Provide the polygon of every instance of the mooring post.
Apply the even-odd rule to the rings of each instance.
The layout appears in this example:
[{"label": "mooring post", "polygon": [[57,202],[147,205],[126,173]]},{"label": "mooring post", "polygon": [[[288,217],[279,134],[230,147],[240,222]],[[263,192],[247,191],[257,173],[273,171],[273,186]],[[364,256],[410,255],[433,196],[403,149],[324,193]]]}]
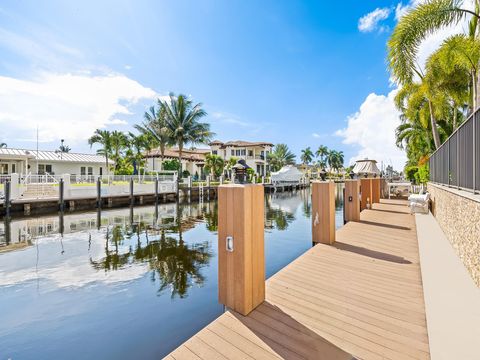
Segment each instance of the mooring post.
[{"label": "mooring post", "polygon": [[207,189],[207,200],[210,201],[210,193],[211,183],[211,179],[210,175],[207,175],[206,179]]},{"label": "mooring post", "polygon": [[130,205],[133,206],[134,204],[134,184],[132,176],[130,179]]},{"label": "mooring post", "polygon": [[101,191],[101,180],[99,176],[96,183],[97,197],[96,204],[98,209],[101,209],[102,204]]},{"label": "mooring post", "polygon": [[381,179],[379,178],[374,178],[372,179],[371,180],[371,187],[372,189],[371,194],[372,192],[371,200],[372,204],[376,203],[380,203],[381,191]]},{"label": "mooring post", "polygon": [[158,203],[159,188],[158,185],[159,185],[158,178],[156,178],[155,181],[155,204],[157,207]]},{"label": "mooring post", "polygon": [[191,202],[191,198],[192,186],[193,182],[192,181],[192,177],[190,176],[188,176],[188,202]]},{"label": "mooring post", "polygon": [[64,211],[64,182],[63,178],[61,178],[59,184],[59,211],[63,213]]},{"label": "mooring post", "polygon": [[312,239],[313,243],[333,244],[335,241],[335,183],[332,181],[314,181],[312,184]]},{"label": "mooring post", "polygon": [[6,217],[10,217],[11,203],[11,184],[10,180],[7,180],[4,185],[5,189],[5,203],[4,201],[5,207],[5,215]]},{"label": "mooring post", "polygon": [[265,300],[265,266],[264,243],[264,189],[262,185],[244,184],[230,184],[218,186],[218,260],[219,302],[243,315],[247,315]]},{"label": "mooring post", "polygon": [[363,178],[360,180],[361,192],[361,211],[368,208],[369,207],[371,207],[372,195],[372,183],[371,178]]},{"label": "mooring post", "polygon": [[354,180],[345,180],[344,197],[344,222],[346,223],[349,221],[360,221],[360,181],[356,179]]}]

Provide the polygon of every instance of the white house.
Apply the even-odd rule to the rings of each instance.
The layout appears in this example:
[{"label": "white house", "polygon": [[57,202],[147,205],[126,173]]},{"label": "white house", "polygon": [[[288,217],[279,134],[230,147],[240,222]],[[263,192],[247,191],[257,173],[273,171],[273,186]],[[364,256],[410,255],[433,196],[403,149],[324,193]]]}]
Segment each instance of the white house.
[{"label": "white house", "polygon": [[245,160],[247,165],[254,169],[256,173],[261,176],[266,175],[269,171],[269,166],[267,160],[267,156],[272,150],[273,144],[266,142],[251,142],[238,140],[234,141],[223,142],[216,140],[209,144],[211,148],[211,153],[221,156],[224,160],[228,161],[232,157],[234,157]]},{"label": "white house", "polygon": [[[28,174],[28,173],[41,175],[45,174],[58,175],[64,174],[79,175],[107,175],[105,157],[91,154],[73,153],[68,153],[56,151],[43,151],[7,148],[0,148],[0,175],[5,175],[14,173],[23,174]],[[109,160],[110,167],[115,163],[111,160]]]}]

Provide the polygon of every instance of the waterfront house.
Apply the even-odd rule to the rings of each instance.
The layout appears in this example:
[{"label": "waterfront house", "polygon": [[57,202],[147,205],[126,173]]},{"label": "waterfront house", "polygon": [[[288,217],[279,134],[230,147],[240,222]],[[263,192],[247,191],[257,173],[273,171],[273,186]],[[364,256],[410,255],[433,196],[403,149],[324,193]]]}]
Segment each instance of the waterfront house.
[{"label": "waterfront house", "polygon": [[[107,174],[105,157],[99,155],[78,153],[54,151],[18,149],[12,148],[0,148],[0,175],[6,175],[14,173],[23,174],[46,175],[44,174],[57,175],[65,174],[78,175],[102,175]],[[113,166],[114,162],[110,159],[108,165]]]},{"label": "waterfront house", "polygon": [[[210,153],[210,149],[182,149],[182,167],[183,171],[188,171],[189,174],[193,176],[197,175],[203,177],[206,154]],[[162,170],[161,163],[161,156],[159,148],[146,152],[145,156],[147,160],[146,166],[148,171],[156,172]],[[178,160],[178,148],[165,149],[164,156],[164,161],[169,160]]]},{"label": "waterfront house", "polygon": [[239,140],[233,141],[223,142],[216,140],[209,144],[211,149],[211,153],[221,156],[226,162],[232,157],[245,160],[247,165],[254,169],[257,174],[261,176],[266,175],[269,171],[269,167],[267,159],[268,154],[272,151],[273,144],[268,142],[251,142]]}]

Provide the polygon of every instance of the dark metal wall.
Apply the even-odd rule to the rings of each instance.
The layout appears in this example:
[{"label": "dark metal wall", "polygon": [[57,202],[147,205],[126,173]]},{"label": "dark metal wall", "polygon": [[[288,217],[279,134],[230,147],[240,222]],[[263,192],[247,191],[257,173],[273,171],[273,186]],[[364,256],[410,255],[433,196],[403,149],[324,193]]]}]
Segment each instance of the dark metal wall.
[{"label": "dark metal wall", "polygon": [[430,158],[430,181],[437,183],[472,191],[480,191],[480,110],[478,110],[466,120],[447,140],[447,141],[432,154]]}]

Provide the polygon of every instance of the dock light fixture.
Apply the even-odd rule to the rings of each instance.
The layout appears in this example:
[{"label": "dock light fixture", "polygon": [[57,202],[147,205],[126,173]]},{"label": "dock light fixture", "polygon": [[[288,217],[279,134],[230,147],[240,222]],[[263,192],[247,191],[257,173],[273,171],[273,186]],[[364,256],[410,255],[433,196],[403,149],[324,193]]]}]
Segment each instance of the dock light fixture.
[{"label": "dock light fixture", "polygon": [[366,171],[364,174],[365,179],[366,178],[368,178],[368,174]]},{"label": "dock light fixture", "polygon": [[326,180],[326,177],[327,173],[325,169],[323,167],[322,169],[319,174],[320,174],[321,180],[324,181]]}]

